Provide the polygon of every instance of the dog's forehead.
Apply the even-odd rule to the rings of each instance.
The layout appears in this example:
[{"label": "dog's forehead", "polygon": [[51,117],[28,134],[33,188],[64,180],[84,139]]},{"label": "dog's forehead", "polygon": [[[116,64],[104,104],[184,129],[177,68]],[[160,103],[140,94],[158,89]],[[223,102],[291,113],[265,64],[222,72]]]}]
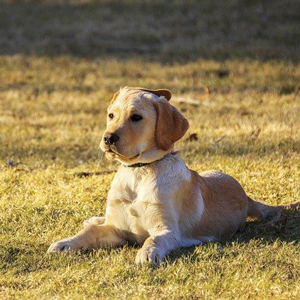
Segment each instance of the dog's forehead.
[{"label": "dog's forehead", "polygon": [[150,92],[142,91],[143,90],[133,89],[132,89],[125,88],[121,89],[119,94],[116,99],[112,104],[111,106],[114,107],[119,107],[123,109],[128,109],[132,108],[139,109],[147,109],[147,108],[151,102],[153,102],[157,101],[161,98]]}]

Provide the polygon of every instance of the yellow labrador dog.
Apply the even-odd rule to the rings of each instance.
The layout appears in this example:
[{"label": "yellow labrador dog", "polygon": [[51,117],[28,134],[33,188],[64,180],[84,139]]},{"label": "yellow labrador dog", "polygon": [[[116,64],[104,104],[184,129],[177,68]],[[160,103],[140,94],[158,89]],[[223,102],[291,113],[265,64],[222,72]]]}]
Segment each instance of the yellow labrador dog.
[{"label": "yellow labrador dog", "polygon": [[54,243],[50,247],[48,251],[53,252],[64,250],[81,250],[121,246],[130,243],[136,243],[142,246],[136,257],[136,263],[141,264],[147,262],[156,265],[171,251],[180,247],[186,247],[216,240],[236,232],[245,225],[247,217],[258,219],[265,218],[268,214],[280,211],[284,208],[296,208],[300,202],[287,206],[269,206],[253,200],[248,197],[239,183],[232,177],[218,171],[210,171],[199,174],[189,169],[177,153],[173,151],[174,143],[183,137],[189,126],[188,122],[180,112],[169,103],[171,92],[165,89],[157,90],[126,87],[115,93],[108,108],[107,121],[107,128],[99,145],[109,159],[117,159],[121,165],[112,183],[107,200],[107,207],[105,217],[94,217],[84,222],[84,228],[76,235]]}]

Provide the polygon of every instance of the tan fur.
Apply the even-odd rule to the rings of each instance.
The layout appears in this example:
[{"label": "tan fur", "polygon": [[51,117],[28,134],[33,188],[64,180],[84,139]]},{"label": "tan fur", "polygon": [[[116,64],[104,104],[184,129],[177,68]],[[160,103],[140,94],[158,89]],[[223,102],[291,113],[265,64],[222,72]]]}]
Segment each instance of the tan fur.
[{"label": "tan fur", "polygon": [[[106,132],[118,134],[119,138],[116,142],[106,145],[103,138],[100,145],[108,158],[117,160],[122,163],[112,183],[107,199],[107,207],[105,217],[94,217],[84,222],[84,228],[75,236],[53,243],[47,251],[52,252],[64,250],[84,250],[93,248],[121,246],[127,243],[135,243],[142,246],[137,255],[136,260],[138,264],[148,262],[156,265],[171,251],[177,248],[190,246],[216,240],[224,236],[231,235],[244,226],[247,218],[261,219],[271,213],[275,213],[285,208],[295,208],[300,206],[300,202],[287,206],[281,206],[273,207],[250,199],[236,180],[230,176],[217,171],[210,171],[199,174],[187,168],[178,153],[173,153],[173,144],[182,137],[188,128],[188,121],[169,102],[171,95],[170,91],[164,89],[152,90],[141,88],[125,88],[114,94],[108,109],[108,114],[113,114],[113,118],[108,118]],[[131,120],[134,113],[143,117],[138,121]],[[136,163],[149,163],[146,165],[136,167]]]},{"label": "tan fur", "polygon": [[118,231],[114,226],[106,225],[87,225],[80,231],[79,231],[75,237],[67,238],[56,243],[54,243],[49,247],[48,252],[54,252],[58,249],[63,250],[85,250],[93,248],[108,248],[123,245],[125,245],[127,242],[121,235]]},{"label": "tan fur", "polygon": [[176,108],[170,105],[167,101],[163,99],[162,101],[154,102],[154,106],[156,110],[157,116],[156,131],[155,135],[156,139],[156,143],[159,149],[167,150],[177,141],[185,134],[189,126],[188,121],[180,114]]},{"label": "tan fur", "polygon": [[131,88],[133,89],[149,92],[153,94],[154,94],[159,97],[163,96],[165,99],[169,101],[170,100],[172,95],[170,91],[166,89],[150,89],[139,87],[134,87],[136,88]]},{"label": "tan fur", "polygon": [[114,101],[115,101],[118,96],[120,92],[118,91],[116,92],[115,92],[110,102],[111,105]]},{"label": "tan fur", "polygon": [[198,177],[198,181],[202,192],[205,207],[204,212],[196,232],[201,236],[213,236],[220,239],[223,236],[235,233],[239,228],[243,226],[246,220],[248,203],[246,194],[238,182],[233,178],[228,175],[216,171],[201,173],[200,177],[195,171],[193,175]]}]

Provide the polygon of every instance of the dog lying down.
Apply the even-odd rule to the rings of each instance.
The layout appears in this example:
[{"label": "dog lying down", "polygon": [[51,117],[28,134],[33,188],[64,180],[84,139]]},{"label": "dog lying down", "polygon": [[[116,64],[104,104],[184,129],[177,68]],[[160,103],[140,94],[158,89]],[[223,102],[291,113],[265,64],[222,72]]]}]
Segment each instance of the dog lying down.
[{"label": "dog lying down", "polygon": [[217,240],[224,236],[234,234],[245,225],[247,217],[254,219],[262,219],[271,214],[286,208],[296,208],[300,206],[300,202],[289,205],[271,206],[250,199],[237,181],[229,175],[216,171],[208,171],[200,174],[189,169],[177,153],[173,151],[174,143],[183,137],[189,126],[188,122],[180,112],[168,102],[171,98],[171,92],[165,89],[157,90],[126,87],[115,93],[108,108],[107,127],[100,144],[100,148],[105,152],[107,158],[111,160],[116,159],[121,163],[113,181],[107,199],[107,207],[105,217],[94,217],[84,222],[84,228],[74,236],[54,243],[49,247],[48,252],[84,250],[95,248],[104,248],[120,246],[130,243],[142,245],[136,257],[136,264],[150,263],[156,265],[171,251],[180,247],[187,247]]}]

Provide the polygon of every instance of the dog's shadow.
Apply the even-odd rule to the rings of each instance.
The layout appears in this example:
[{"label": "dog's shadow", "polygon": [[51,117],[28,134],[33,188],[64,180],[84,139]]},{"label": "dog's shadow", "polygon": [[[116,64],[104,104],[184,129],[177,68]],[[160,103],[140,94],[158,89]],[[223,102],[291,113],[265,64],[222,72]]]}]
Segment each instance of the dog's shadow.
[{"label": "dog's shadow", "polygon": [[[241,231],[232,236],[228,237],[216,242],[222,249],[232,247],[237,244],[246,244],[253,240],[258,240],[260,245],[268,245],[272,244],[276,241],[291,243],[292,242],[298,243],[300,240],[300,210],[285,210],[266,220],[258,222],[247,222],[245,228]],[[170,253],[167,258],[168,263],[173,263],[182,258],[192,258],[196,251],[195,251],[197,247],[210,247],[209,243],[199,246],[195,246],[187,248],[182,248]]]}]

